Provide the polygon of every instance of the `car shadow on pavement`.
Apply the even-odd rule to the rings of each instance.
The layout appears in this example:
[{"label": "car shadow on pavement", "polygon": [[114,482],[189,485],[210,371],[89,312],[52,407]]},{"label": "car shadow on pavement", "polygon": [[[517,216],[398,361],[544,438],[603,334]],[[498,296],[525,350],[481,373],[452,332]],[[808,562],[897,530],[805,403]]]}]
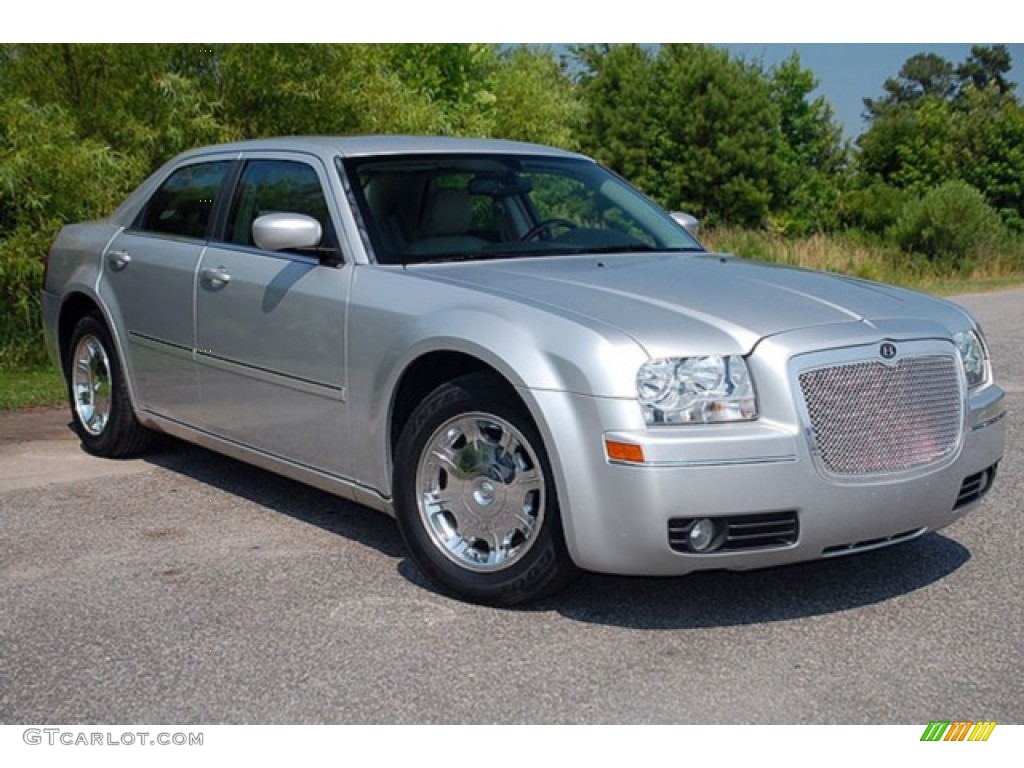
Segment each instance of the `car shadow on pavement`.
[{"label": "car shadow on pavement", "polygon": [[241,498],[375,549],[390,558],[402,558],[406,554],[395,523],[385,515],[340,497],[231,458],[161,435],[156,444],[143,458],[146,462]]},{"label": "car shadow on pavement", "polygon": [[681,629],[732,626],[789,620],[850,610],[900,597],[938,582],[963,566],[972,556],[966,547],[942,534],[930,533],[910,542],[856,555],[747,572],[708,571],[681,577],[649,578],[586,575],[563,594],[550,599],[546,607],[576,621],[636,629]]},{"label": "car shadow on pavement", "polygon": [[[586,573],[563,593],[516,611],[552,611],[574,621],[637,629],[683,629],[752,624],[787,620],[849,610],[899,597],[941,580],[964,565],[971,557],[968,549],[944,535],[932,533],[910,542],[853,556],[749,572],[703,572],[680,577],[652,578],[604,576]],[[333,495],[236,460],[162,435],[144,461],[372,548],[397,561],[397,572],[415,588],[440,594],[408,557],[394,522],[385,515]]]}]

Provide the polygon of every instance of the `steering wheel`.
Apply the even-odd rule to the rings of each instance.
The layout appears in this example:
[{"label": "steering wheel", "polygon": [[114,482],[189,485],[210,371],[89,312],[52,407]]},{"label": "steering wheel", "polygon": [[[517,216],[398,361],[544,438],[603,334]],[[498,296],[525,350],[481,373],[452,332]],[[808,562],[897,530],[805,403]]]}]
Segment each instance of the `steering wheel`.
[{"label": "steering wheel", "polygon": [[528,242],[538,238],[540,234],[553,227],[560,226],[570,229],[577,229],[577,224],[570,220],[562,218],[552,218],[540,222],[528,230],[520,239],[523,242]]}]

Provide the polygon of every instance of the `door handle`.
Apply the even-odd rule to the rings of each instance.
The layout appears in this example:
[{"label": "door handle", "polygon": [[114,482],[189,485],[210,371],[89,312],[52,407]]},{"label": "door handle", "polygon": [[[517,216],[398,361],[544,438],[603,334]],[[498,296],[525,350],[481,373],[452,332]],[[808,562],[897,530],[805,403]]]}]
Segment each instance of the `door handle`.
[{"label": "door handle", "polygon": [[112,270],[117,271],[123,270],[132,260],[128,252],[124,251],[110,251],[107,255],[108,262]]},{"label": "door handle", "polygon": [[223,287],[231,281],[231,276],[222,266],[215,268],[206,268],[200,271],[200,277],[214,289],[218,289]]}]

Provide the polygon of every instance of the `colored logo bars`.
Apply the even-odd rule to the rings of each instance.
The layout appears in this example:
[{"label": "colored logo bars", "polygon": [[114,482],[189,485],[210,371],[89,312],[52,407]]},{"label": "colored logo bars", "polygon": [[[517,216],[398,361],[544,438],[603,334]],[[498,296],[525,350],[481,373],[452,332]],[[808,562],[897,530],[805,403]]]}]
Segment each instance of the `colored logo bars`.
[{"label": "colored logo bars", "polygon": [[995,721],[932,721],[927,726],[920,740],[925,741],[987,741],[992,732],[997,724]]}]

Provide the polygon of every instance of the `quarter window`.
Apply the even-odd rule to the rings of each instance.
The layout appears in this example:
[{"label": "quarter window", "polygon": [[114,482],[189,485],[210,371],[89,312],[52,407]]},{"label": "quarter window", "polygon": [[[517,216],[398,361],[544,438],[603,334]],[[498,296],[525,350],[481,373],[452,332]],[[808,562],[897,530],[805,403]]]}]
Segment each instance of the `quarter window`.
[{"label": "quarter window", "polygon": [[198,239],[205,239],[209,222],[221,185],[231,165],[230,160],[189,165],[175,171],[156,191],[141,212],[135,223],[135,227],[146,231]]}]

